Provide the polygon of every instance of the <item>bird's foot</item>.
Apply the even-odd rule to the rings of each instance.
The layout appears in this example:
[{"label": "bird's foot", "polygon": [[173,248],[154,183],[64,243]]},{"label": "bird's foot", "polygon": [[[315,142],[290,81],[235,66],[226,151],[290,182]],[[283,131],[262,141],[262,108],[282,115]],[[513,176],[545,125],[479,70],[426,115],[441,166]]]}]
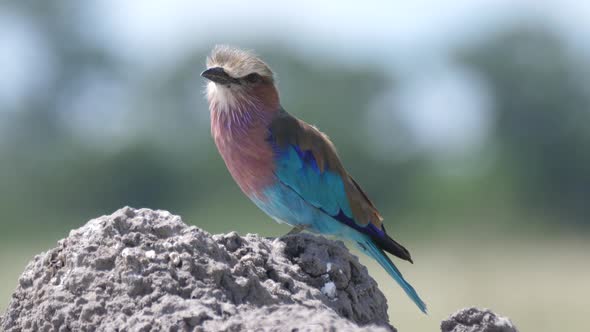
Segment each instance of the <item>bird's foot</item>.
[{"label": "bird's foot", "polygon": [[288,233],[283,236],[286,236],[293,235],[301,233],[301,232],[307,227],[303,225],[300,225],[293,227]]}]

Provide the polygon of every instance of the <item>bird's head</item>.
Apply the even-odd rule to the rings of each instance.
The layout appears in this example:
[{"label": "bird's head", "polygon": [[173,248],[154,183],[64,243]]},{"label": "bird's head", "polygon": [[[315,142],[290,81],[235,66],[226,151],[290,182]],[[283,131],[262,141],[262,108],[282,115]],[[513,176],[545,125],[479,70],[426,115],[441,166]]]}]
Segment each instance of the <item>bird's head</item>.
[{"label": "bird's head", "polygon": [[207,60],[207,69],[200,75],[209,80],[207,87],[207,95],[212,111],[240,111],[247,107],[266,108],[278,108],[278,94],[274,84],[273,73],[267,64],[252,53],[247,51],[227,46],[216,46]]}]

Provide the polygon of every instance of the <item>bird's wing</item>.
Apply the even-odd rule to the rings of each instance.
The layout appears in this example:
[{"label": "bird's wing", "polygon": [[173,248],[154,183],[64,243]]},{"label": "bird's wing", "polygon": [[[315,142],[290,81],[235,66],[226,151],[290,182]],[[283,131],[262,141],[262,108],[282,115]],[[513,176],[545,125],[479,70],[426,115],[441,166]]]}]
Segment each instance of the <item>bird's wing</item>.
[{"label": "bird's wing", "polygon": [[386,236],[382,226],[382,218],[374,205],[356,182],[345,170],[332,143],[327,136],[312,126],[294,117],[282,110],[270,127],[270,135],[269,140],[275,152],[276,167],[275,171],[276,175],[281,182],[293,190],[308,203],[328,214],[335,219],[368,235],[381,237]]}]

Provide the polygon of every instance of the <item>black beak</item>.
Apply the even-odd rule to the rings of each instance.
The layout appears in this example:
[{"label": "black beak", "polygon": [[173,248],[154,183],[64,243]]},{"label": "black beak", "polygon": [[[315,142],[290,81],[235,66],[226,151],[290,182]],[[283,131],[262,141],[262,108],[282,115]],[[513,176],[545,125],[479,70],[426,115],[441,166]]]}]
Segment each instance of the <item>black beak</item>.
[{"label": "black beak", "polygon": [[201,73],[201,76],[213,82],[221,84],[225,84],[238,83],[239,81],[231,76],[225,72],[223,68],[219,67],[213,67],[206,70]]}]

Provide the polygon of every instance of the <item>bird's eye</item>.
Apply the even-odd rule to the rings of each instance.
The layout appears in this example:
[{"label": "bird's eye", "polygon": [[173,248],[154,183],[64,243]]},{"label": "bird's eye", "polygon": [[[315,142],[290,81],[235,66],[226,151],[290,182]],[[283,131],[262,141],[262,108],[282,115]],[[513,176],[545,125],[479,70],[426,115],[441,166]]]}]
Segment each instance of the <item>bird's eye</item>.
[{"label": "bird's eye", "polygon": [[245,80],[250,83],[256,83],[261,81],[262,79],[262,78],[259,74],[255,73],[248,74],[250,75],[245,76]]}]

